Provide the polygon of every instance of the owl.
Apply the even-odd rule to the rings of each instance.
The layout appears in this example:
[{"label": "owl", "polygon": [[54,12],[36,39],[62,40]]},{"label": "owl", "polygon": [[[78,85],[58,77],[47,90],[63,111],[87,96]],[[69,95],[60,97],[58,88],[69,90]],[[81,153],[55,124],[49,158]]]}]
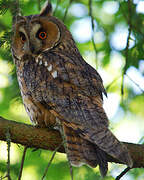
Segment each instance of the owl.
[{"label": "owl", "polygon": [[68,159],[73,166],[79,166],[86,164],[93,168],[98,165],[102,176],[106,175],[108,168],[107,154],[131,167],[133,163],[127,149],[113,134],[109,129],[109,124],[107,116],[103,108],[103,94],[106,94],[101,77],[95,69],[85,62],[74,42],[73,37],[62,21],[53,16],[52,15],[52,6],[48,1],[46,5],[41,11],[40,14],[27,16],[17,16],[14,20],[13,26],[12,49],[12,53],[17,72],[17,76],[22,97],[25,108],[32,122],[40,127],[59,127],[65,139],[66,145],[66,151]]}]

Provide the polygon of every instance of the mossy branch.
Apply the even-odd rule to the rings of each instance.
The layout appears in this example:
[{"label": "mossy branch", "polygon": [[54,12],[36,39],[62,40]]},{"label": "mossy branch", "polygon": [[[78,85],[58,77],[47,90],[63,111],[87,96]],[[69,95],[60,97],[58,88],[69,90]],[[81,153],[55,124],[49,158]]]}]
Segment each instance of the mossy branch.
[{"label": "mossy branch", "polygon": [[[53,129],[43,128],[38,128],[31,125],[26,124],[13,121],[7,120],[1,117],[0,118],[0,140],[7,141],[7,137],[6,136],[7,130],[9,130],[10,136],[11,141],[18,144],[21,144],[28,147],[34,148],[38,148],[50,150],[54,150],[62,143],[62,139],[60,135],[59,131]],[[134,163],[133,168],[144,168],[144,145],[140,144],[135,144],[131,143],[123,142],[127,147],[132,158]],[[108,161],[111,162],[120,163],[119,161],[108,155],[107,154]],[[64,147],[61,147],[57,150],[62,153],[64,153],[65,152]]]}]

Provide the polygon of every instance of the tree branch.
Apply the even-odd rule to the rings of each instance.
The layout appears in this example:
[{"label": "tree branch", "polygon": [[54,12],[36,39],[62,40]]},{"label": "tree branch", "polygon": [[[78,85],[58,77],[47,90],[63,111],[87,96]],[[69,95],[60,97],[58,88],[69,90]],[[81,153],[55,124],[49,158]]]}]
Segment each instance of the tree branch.
[{"label": "tree branch", "polygon": [[[21,144],[28,147],[35,148],[39,148],[49,150],[54,150],[62,143],[62,139],[60,135],[59,131],[53,129],[43,128],[38,128],[31,125],[29,125],[22,123],[17,122],[4,119],[5,118],[0,117],[0,140],[6,141],[7,140],[6,135],[7,130],[9,129],[11,141],[15,143]],[[144,168],[144,145],[140,144],[135,144],[131,143],[123,142],[126,146],[129,151],[134,163],[133,168]],[[107,156],[109,162],[122,163],[108,155]],[[64,147],[61,146],[58,150],[58,152],[62,152],[63,153],[65,152]]]},{"label": "tree branch", "polygon": [[[7,129],[9,129],[11,141],[15,143],[21,144],[28,147],[38,148],[50,150],[55,150],[55,149],[62,141],[60,134],[57,130],[53,130],[46,128],[38,128],[31,125],[29,125],[22,123],[17,122],[4,119],[5,118],[0,117],[0,140],[6,141],[6,135]],[[60,149],[59,147],[59,152],[64,152],[64,148],[62,146]]]},{"label": "tree branch", "polygon": [[23,168],[24,166],[24,162],[26,154],[28,148],[25,146],[24,149],[22,158],[21,163],[19,175],[18,180],[21,180]]},{"label": "tree branch", "polygon": [[122,170],[122,173],[118,176],[117,176],[115,180],[119,180],[132,168],[127,167],[123,172]]}]

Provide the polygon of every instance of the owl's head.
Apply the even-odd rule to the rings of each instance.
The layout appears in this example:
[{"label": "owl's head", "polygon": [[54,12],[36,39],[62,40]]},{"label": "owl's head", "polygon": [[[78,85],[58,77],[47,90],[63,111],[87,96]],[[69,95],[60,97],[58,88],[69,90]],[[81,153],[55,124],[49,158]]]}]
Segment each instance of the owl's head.
[{"label": "owl's head", "polygon": [[42,52],[47,51],[57,46],[60,41],[64,41],[65,39],[65,35],[70,37],[71,36],[69,32],[61,21],[56,18],[52,16],[52,7],[50,3],[47,3],[45,7],[42,9],[40,14],[27,16],[17,16],[14,21],[13,26],[13,31],[14,33],[12,39],[12,50],[14,55],[19,59],[24,55],[29,55],[36,56],[40,54]]}]

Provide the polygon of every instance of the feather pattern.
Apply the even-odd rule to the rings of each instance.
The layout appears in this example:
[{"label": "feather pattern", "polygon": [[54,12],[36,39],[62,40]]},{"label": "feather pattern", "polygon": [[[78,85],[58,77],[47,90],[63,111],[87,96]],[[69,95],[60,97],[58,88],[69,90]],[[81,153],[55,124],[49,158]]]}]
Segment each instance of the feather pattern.
[{"label": "feather pattern", "polygon": [[16,65],[19,84],[25,108],[31,120],[39,126],[47,126],[45,127],[55,126],[58,120],[63,129],[66,141],[67,153],[69,161],[75,166],[79,166],[83,164],[87,164],[92,167],[99,166],[102,176],[106,175],[108,168],[108,163],[105,155],[108,154],[131,167],[133,163],[131,158],[125,146],[121,143],[117,139],[108,128],[109,124],[107,116],[103,108],[103,94],[107,95],[101,78],[97,71],[87,63],[85,62],[76,46],[71,34],[63,23],[52,15],[52,7],[49,1],[39,15],[22,16],[15,21],[13,27],[14,35],[12,38],[12,50],[14,62]]}]

